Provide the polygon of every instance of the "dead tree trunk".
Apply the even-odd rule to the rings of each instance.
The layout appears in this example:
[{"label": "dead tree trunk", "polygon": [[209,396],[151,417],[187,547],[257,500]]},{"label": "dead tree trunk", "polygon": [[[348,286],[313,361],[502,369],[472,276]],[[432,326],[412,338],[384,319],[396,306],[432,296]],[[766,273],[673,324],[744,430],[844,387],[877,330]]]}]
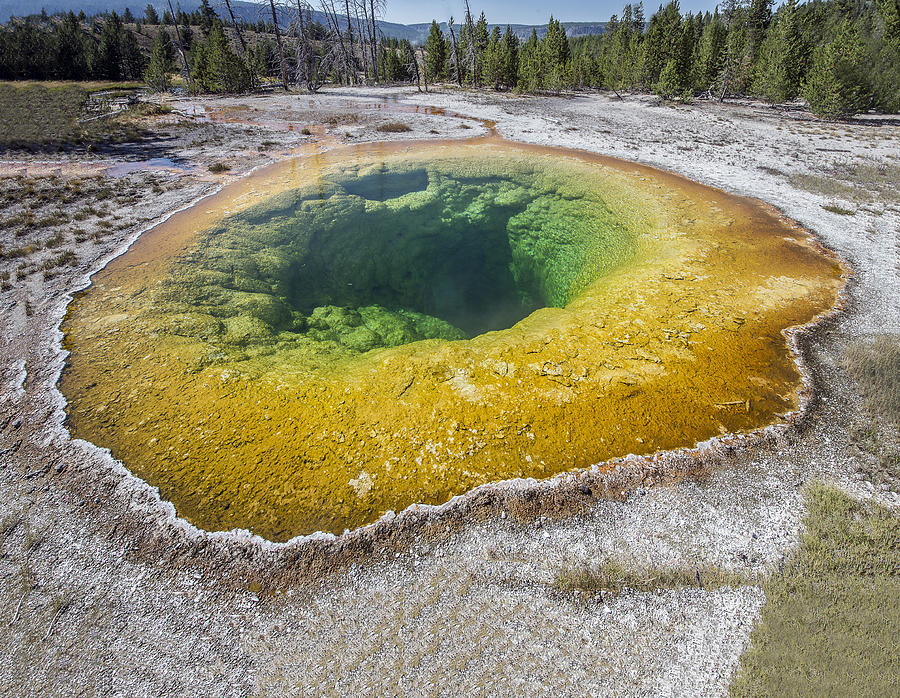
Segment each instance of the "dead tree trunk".
[{"label": "dead tree trunk", "polygon": [[[369,80],[371,76],[370,55],[366,47],[368,33],[367,22],[365,30],[359,14],[360,8],[360,3],[354,1],[354,12],[357,34],[359,41],[361,65],[364,75],[366,84],[369,84]],[[362,3],[363,15],[367,15],[366,3]]]},{"label": "dead tree trunk", "polygon": [[[372,61],[375,68],[375,82],[378,83],[378,62],[377,39],[376,14],[375,0],[369,0],[370,13],[370,49],[372,56]],[[363,4],[365,5],[365,0],[363,0]]]},{"label": "dead tree trunk", "polygon": [[176,17],[171,0],[168,0],[168,3],[175,31],[176,39],[176,44],[183,63],[186,77],[189,87],[193,88],[193,81],[190,68],[184,48],[177,22]]},{"label": "dead tree trunk", "polygon": [[472,80],[475,87],[479,86],[478,74],[476,64],[477,58],[475,44],[475,28],[470,9],[469,0],[465,0],[466,14],[465,23],[465,30],[467,33],[467,57],[470,62]]},{"label": "dead tree trunk", "polygon": [[308,90],[312,92],[311,68],[307,52],[307,42],[306,31],[303,12],[302,0],[296,0],[298,14],[297,33],[298,72],[297,79],[298,84],[302,80]]},{"label": "dead tree trunk", "polygon": [[422,70],[424,86],[424,90],[427,94],[428,90],[427,62],[426,60],[424,47],[420,49],[422,58]]},{"label": "dead tree trunk", "polygon": [[407,43],[407,47],[408,51],[406,60],[411,61],[415,76],[417,87],[417,91],[421,92],[422,90],[419,67],[415,49],[412,48],[411,44]]},{"label": "dead tree trunk", "polygon": [[452,41],[452,45],[454,56],[454,61],[456,72],[457,80],[459,87],[463,86],[458,46],[455,33],[453,27],[454,20],[452,16],[449,19],[448,26]]},{"label": "dead tree trunk", "polygon": [[270,0],[270,6],[279,53],[282,80],[285,91],[289,91],[286,63],[284,53],[284,49],[275,8],[274,4],[274,0]]},{"label": "dead tree trunk", "polygon": [[348,67],[351,75],[351,84],[355,84],[356,71],[354,45],[354,42],[349,7],[349,0],[344,0],[345,4],[345,10],[347,22],[347,33],[349,48],[349,53],[350,63]]},{"label": "dead tree trunk", "polygon": [[336,10],[334,4],[334,0],[322,0],[321,7],[325,15],[329,30],[335,38],[338,44],[340,50],[341,62],[343,65],[343,72],[349,85],[351,80],[350,58],[348,54],[343,34],[338,25]]},{"label": "dead tree trunk", "polygon": [[236,20],[232,9],[230,0],[225,0],[226,5],[238,38],[242,48],[242,55],[246,55],[247,49],[245,40],[243,36],[242,31]]}]

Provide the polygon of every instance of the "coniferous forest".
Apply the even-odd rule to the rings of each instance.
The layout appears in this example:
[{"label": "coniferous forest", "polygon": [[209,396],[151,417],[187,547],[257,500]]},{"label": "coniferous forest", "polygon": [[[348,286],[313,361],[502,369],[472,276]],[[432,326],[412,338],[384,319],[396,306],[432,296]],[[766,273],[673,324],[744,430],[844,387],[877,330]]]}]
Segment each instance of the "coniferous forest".
[{"label": "coniferous forest", "polygon": [[509,28],[490,27],[483,12],[476,20],[467,1],[462,20],[448,19],[446,32],[435,20],[422,46],[380,35],[376,22],[384,6],[365,0],[345,4],[352,19],[336,13],[334,3],[321,3],[326,22],[312,21],[312,6],[305,2],[290,3],[294,13],[288,21],[272,7],[270,21],[247,22],[233,18],[228,2],[221,18],[206,0],[197,12],[158,12],[149,4],[142,15],[108,13],[100,16],[39,14],[12,20],[0,28],[0,80],[141,80],[157,92],[172,88],[174,79],[195,92],[240,92],[254,89],[269,80],[289,89],[315,90],[328,82],[345,84],[414,83],[425,89],[436,81],[480,88],[528,92],[603,89],[617,93],[652,92],[667,100],[718,99],[749,96],[777,103],[802,99],[820,116],[839,118],[869,110],[900,112],[900,0],[788,0],[775,9],[772,0],[726,0],[711,13],[682,13],[677,0],[661,5],[647,20],[642,3],[625,6],[621,14],[611,17],[604,34],[568,38],[562,24],[551,17],[542,38],[535,31],[523,41]]}]

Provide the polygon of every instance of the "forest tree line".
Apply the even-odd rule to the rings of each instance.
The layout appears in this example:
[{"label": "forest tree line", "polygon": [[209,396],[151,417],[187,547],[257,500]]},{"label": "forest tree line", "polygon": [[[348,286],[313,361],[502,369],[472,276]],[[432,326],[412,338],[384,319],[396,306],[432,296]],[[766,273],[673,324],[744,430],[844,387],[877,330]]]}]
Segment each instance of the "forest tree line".
[{"label": "forest tree line", "polygon": [[172,7],[160,14],[149,4],[140,18],[128,11],[89,18],[71,13],[53,18],[43,14],[12,21],[0,29],[0,79],[143,79],[155,90],[169,89],[172,73],[181,73],[190,89],[207,92],[239,92],[256,88],[264,78],[274,78],[286,88],[313,90],[328,82],[345,84],[415,82],[426,89],[431,82],[452,82],[465,86],[533,92],[600,88],[622,93],[629,91],[652,92],[666,99],[757,97],[778,103],[803,98],[817,114],[838,118],[870,109],[900,112],[900,0],[787,0],[773,12],[773,0],[727,0],[713,12],[682,14],[677,0],[661,6],[647,21],[642,4],[626,5],[621,15],[613,15],[604,34],[569,39],[562,24],[551,17],[545,36],[522,40],[508,27],[490,29],[483,11],[476,19],[467,0],[460,22],[448,17],[446,34],[435,20],[422,47],[383,36],[376,26],[385,9],[384,0],[318,0],[326,23],[312,22],[312,5],[305,0],[269,1],[267,21],[237,21],[227,0],[221,18],[206,0],[191,14]]},{"label": "forest tree line", "polygon": [[560,22],[551,18],[545,36],[539,40],[535,31],[522,43],[508,26],[503,34],[496,26],[490,34],[484,13],[474,22],[468,8],[458,32],[454,28],[454,18],[449,19],[447,36],[434,21],[425,46],[427,72],[433,79],[528,92],[591,88],[654,93],[664,98],[689,100],[701,96],[717,98],[744,96],[759,97],[774,103],[803,98],[817,114],[838,117],[873,109],[894,113],[900,111],[900,0],[787,0],[773,13],[773,0],[727,0],[713,12],[681,14],[677,0],[670,1],[646,20],[642,3],[625,6],[621,16],[613,15],[604,34],[568,39]]},{"label": "forest tree line", "polygon": [[199,9],[189,13],[171,7],[161,13],[150,3],[139,18],[127,9],[121,16],[114,12],[91,17],[71,12],[51,17],[44,13],[14,19],[0,29],[0,80],[38,80],[145,79],[153,89],[168,89],[172,73],[180,73],[190,89],[202,92],[239,92],[255,88],[263,78],[276,78],[285,86],[313,90],[328,82],[346,83],[411,82],[418,73],[411,43],[381,36],[376,23],[384,9],[384,0],[320,0],[317,8],[327,22],[312,21],[313,6],[305,0],[271,1],[260,9],[269,13],[268,19],[251,22],[236,19],[228,0],[220,17],[207,0],[203,0]]}]

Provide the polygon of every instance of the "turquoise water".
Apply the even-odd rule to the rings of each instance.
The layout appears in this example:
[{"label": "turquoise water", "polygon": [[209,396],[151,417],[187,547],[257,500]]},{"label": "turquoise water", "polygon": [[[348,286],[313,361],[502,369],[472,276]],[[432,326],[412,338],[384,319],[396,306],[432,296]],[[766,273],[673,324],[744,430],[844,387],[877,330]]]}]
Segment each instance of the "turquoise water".
[{"label": "turquoise water", "polygon": [[285,192],[228,219],[201,235],[198,243],[175,262],[161,299],[176,316],[171,325],[173,333],[201,337],[223,346],[284,348],[316,341],[322,351],[360,352],[427,339],[462,339],[510,327],[540,307],[564,307],[588,282],[627,259],[631,251],[631,235],[596,193],[576,188],[541,171],[508,161],[496,167],[489,161],[447,161],[333,172],[312,185]]}]

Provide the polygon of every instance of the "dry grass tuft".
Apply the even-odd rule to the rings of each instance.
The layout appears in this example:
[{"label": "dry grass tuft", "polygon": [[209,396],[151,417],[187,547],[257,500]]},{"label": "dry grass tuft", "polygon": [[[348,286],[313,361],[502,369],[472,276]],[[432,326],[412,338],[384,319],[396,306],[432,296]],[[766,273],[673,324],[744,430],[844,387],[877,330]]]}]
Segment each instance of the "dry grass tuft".
[{"label": "dry grass tuft", "polygon": [[43,263],[44,264],[40,267],[45,270],[50,270],[59,267],[70,265],[74,266],[77,262],[77,256],[73,250],[65,250],[59,254],[52,257]]},{"label": "dry grass tuft", "polygon": [[844,353],[843,364],[855,381],[864,400],[866,414],[849,425],[849,435],[854,457],[854,469],[877,487],[897,491],[900,487],[900,435],[896,426],[900,423],[900,339],[892,336],[882,336],[854,344]]},{"label": "dry grass tuft", "polygon": [[830,168],[823,175],[815,174],[793,174],[787,180],[794,187],[825,196],[861,203],[872,202],[877,200],[886,203],[900,203],[900,166],[867,159],[843,163]]},{"label": "dry grass tuft", "polygon": [[838,205],[834,204],[829,204],[822,207],[826,211],[840,215],[844,215],[853,216],[856,212],[852,210],[844,208]]},{"label": "dry grass tuft", "polygon": [[845,352],[844,361],[846,368],[859,385],[860,390],[866,402],[867,409],[895,424],[900,424],[900,338],[893,336],[879,336],[869,341],[861,342],[852,346]]},{"label": "dry grass tuft", "polygon": [[392,123],[382,124],[376,127],[376,131],[386,133],[398,133],[409,132],[413,129],[405,123],[399,122],[390,122]]},{"label": "dry grass tuft", "polygon": [[599,564],[582,563],[561,570],[556,576],[555,583],[557,587],[569,591],[620,593],[626,590],[644,592],[665,589],[699,588],[710,590],[725,587],[734,587],[756,583],[755,577],[711,566],[650,568],[646,567],[628,567],[614,560],[606,560]]}]

